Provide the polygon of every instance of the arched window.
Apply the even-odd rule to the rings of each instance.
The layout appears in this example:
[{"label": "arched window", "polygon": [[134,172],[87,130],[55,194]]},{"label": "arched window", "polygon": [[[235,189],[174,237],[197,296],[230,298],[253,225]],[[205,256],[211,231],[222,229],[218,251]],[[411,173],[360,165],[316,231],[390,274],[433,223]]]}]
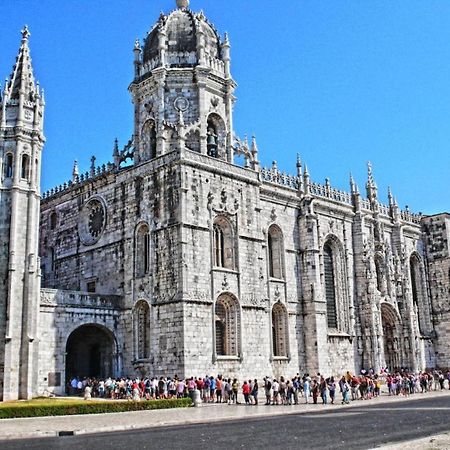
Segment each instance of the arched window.
[{"label": "arched window", "polygon": [[287,311],[285,307],[282,303],[278,302],[274,306],[272,310],[272,329],[273,351],[273,355],[276,357],[288,357],[288,318]]},{"label": "arched window", "polygon": [[142,129],[141,142],[142,140],[142,152],[144,156],[144,159],[152,159],[156,157],[157,144],[156,131],[156,126],[154,120],[148,120],[144,125]]},{"label": "arched window", "polygon": [[207,123],[207,154],[212,157],[224,159],[226,151],[226,129],[225,124],[222,118],[217,114],[213,113],[208,116]]},{"label": "arched window", "polygon": [[5,178],[11,178],[13,175],[13,155],[10,153],[9,152],[6,156],[5,167]]},{"label": "arched window", "polygon": [[22,154],[21,173],[21,178],[24,179],[29,179],[29,173],[30,159],[29,155],[25,154],[23,156]]},{"label": "arched window", "polygon": [[136,234],[136,277],[143,277],[150,272],[150,234],[148,225],[144,224],[139,227]]},{"label": "arched window", "polygon": [[329,328],[338,328],[336,301],[335,271],[334,264],[334,258],[333,251],[329,243],[326,243],[324,247],[324,272],[325,294],[326,300],[327,320],[327,324]]},{"label": "arched window", "polygon": [[270,277],[280,279],[284,278],[283,257],[283,239],[282,234],[280,228],[273,224],[268,231],[268,245],[269,267],[269,273]]},{"label": "arched window", "polygon": [[136,355],[137,359],[145,359],[149,358],[150,354],[150,309],[148,304],[145,300],[140,300],[135,307],[135,329],[136,351]]},{"label": "arched window", "polygon": [[214,266],[230,269],[235,269],[234,246],[234,236],[232,227],[229,221],[225,217],[220,217],[215,220],[213,228],[214,260]]},{"label": "arched window", "polygon": [[423,334],[426,332],[426,319],[428,315],[427,301],[424,295],[424,288],[420,262],[419,257],[414,253],[410,258],[410,268],[411,286],[413,302],[414,308],[416,312],[418,320],[418,325],[420,333]]},{"label": "arched window", "polygon": [[215,306],[215,344],[216,354],[219,356],[239,356],[240,350],[240,309],[237,300],[226,294],[219,297]]},{"label": "arched window", "polygon": [[56,228],[57,224],[57,214],[56,212],[52,212],[50,215],[50,230],[54,230]]}]

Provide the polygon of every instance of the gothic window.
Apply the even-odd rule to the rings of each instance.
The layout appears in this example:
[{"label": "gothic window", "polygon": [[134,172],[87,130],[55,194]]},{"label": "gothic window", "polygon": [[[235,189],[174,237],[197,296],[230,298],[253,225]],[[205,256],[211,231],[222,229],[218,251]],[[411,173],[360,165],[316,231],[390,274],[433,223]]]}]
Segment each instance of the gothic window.
[{"label": "gothic window", "polygon": [[414,309],[415,309],[418,320],[418,325],[420,333],[423,334],[426,330],[426,318],[428,314],[427,308],[427,304],[426,300],[424,296],[424,289],[422,275],[421,270],[421,266],[419,258],[416,254],[413,254],[410,259],[410,268],[411,286]]},{"label": "gothic window", "polygon": [[327,320],[327,324],[329,328],[338,328],[336,301],[335,276],[334,262],[334,258],[333,251],[330,245],[327,243],[324,247],[324,271],[325,293],[326,300]]},{"label": "gothic window", "polygon": [[57,214],[56,212],[52,212],[50,215],[50,230],[54,230],[56,228],[57,224]]},{"label": "gothic window", "polygon": [[213,113],[209,115],[207,122],[207,154],[212,157],[224,159],[225,153],[226,135],[226,131],[225,124],[222,118],[218,115]]},{"label": "gothic window", "polygon": [[238,301],[229,295],[223,295],[218,298],[215,307],[215,344],[216,354],[219,356],[239,356],[240,348],[240,310]]},{"label": "gothic window", "polygon": [[234,238],[232,226],[228,220],[224,217],[220,217],[215,220],[213,228],[214,259],[214,264],[216,267],[220,267],[228,269],[235,269],[234,254]]},{"label": "gothic window", "polygon": [[274,306],[272,310],[272,329],[273,351],[273,355],[276,357],[288,357],[288,318],[287,311],[284,305],[278,302]]},{"label": "gothic window", "polygon": [[280,279],[284,278],[283,269],[283,239],[281,231],[276,225],[272,225],[269,229],[268,234],[268,245],[269,267],[269,273],[270,277]]},{"label": "gothic window", "polygon": [[156,135],[156,128],[154,120],[149,120],[143,125],[141,139],[143,147],[143,154],[145,159],[152,159],[156,157],[157,142]]},{"label": "gothic window", "polygon": [[136,234],[136,277],[143,277],[150,272],[150,234],[148,225],[144,224],[139,227]]},{"label": "gothic window", "polygon": [[145,300],[141,300],[136,303],[134,314],[135,322],[135,332],[136,354],[137,359],[145,359],[149,358],[150,354],[150,309],[148,304]]},{"label": "gothic window", "polygon": [[29,179],[29,173],[30,159],[29,155],[23,154],[25,155],[22,155],[21,174],[21,178],[24,179]]},{"label": "gothic window", "polygon": [[207,129],[207,152],[208,156],[214,157],[217,158],[218,156],[218,139],[217,130],[213,122],[208,122]]},{"label": "gothic window", "polygon": [[5,173],[5,178],[11,178],[13,175],[13,155],[10,153],[9,152],[6,156]]}]

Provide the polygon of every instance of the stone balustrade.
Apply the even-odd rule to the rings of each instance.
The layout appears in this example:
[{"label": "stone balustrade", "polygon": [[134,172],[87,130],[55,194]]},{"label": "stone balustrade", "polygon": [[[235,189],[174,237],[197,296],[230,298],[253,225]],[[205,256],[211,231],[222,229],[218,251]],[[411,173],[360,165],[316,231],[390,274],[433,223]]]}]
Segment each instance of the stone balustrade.
[{"label": "stone balustrade", "polygon": [[124,309],[124,300],[122,296],[114,295],[102,295],[94,293],[90,293],[79,291],[73,291],[43,288],[41,289],[40,302],[41,306],[69,306],[83,308],[106,309]]}]

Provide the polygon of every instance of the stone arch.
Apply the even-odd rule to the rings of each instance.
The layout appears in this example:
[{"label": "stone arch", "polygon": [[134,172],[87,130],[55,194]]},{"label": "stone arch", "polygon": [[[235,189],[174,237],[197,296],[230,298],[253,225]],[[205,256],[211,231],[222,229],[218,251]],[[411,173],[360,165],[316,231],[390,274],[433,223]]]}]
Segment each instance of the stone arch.
[{"label": "stone arch", "polygon": [[350,310],[347,280],[347,272],[344,255],[344,248],[338,237],[334,235],[328,235],[325,240],[322,250],[323,272],[323,280],[324,296],[326,301],[327,319],[327,325],[329,329],[335,329],[345,332],[350,332]]},{"label": "stone arch", "polygon": [[401,320],[397,312],[391,304],[384,302],[381,305],[381,322],[382,320],[384,354],[385,366],[392,372],[397,369],[402,365],[401,346],[402,343],[401,338]]},{"label": "stone arch", "polygon": [[81,377],[98,377],[105,378],[111,376],[116,376],[118,367],[116,359],[118,352],[117,342],[113,332],[104,325],[96,323],[87,323],[74,327],[68,335],[66,342],[66,382],[74,376]]},{"label": "stone arch", "polygon": [[214,306],[214,325],[215,347],[215,354],[218,356],[240,356],[241,348],[241,315],[239,302],[233,294],[227,293],[222,293],[217,299]]},{"label": "stone arch", "polygon": [[269,275],[271,278],[284,279],[285,274],[284,273],[285,269],[284,260],[284,243],[283,234],[281,229],[277,224],[273,224],[269,227],[267,235],[268,255]]},{"label": "stone arch", "polygon": [[416,314],[418,328],[421,335],[425,335],[429,332],[430,314],[427,298],[426,284],[423,263],[422,259],[417,252],[413,252],[410,256],[409,261],[409,271],[411,287],[412,298],[414,310]]},{"label": "stone arch", "polygon": [[22,155],[21,162],[21,179],[29,180],[30,172],[30,156],[26,153]]},{"label": "stone arch", "polygon": [[207,152],[208,156],[209,156],[221,159],[226,159],[226,145],[227,133],[225,121],[223,120],[221,116],[216,113],[211,113],[207,119]]},{"label": "stone arch", "polygon": [[284,304],[280,302],[274,304],[272,311],[272,348],[274,357],[289,357],[288,324],[288,313],[286,308]]},{"label": "stone arch", "polygon": [[134,326],[135,355],[136,360],[142,360],[150,358],[150,308],[149,303],[145,300],[139,300],[135,305],[133,312]]},{"label": "stone arch", "polygon": [[140,222],[136,228],[135,237],[135,271],[136,277],[141,278],[149,274],[150,272],[150,230],[149,226],[147,222]]},{"label": "stone arch", "polygon": [[214,266],[233,270],[235,267],[235,235],[233,227],[227,217],[222,215],[215,218],[213,226],[213,242]]},{"label": "stone arch", "polygon": [[55,229],[57,226],[58,216],[56,212],[57,211],[52,211],[49,216],[49,222],[50,230],[55,230]]},{"label": "stone arch", "polygon": [[141,159],[145,160],[154,159],[157,155],[157,142],[156,123],[154,119],[148,119],[143,125],[141,131]]}]

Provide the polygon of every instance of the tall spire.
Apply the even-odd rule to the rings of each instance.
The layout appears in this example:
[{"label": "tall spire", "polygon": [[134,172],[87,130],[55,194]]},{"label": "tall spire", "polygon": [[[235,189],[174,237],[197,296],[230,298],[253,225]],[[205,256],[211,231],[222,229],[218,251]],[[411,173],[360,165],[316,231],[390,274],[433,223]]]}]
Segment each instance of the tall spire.
[{"label": "tall spire", "polygon": [[21,32],[22,36],[21,44],[18,55],[16,59],[16,63],[13,68],[13,71],[6,87],[7,94],[9,99],[18,99],[21,91],[26,95],[33,95],[37,94],[37,90],[34,78],[30,53],[28,45],[28,41],[30,34],[28,27],[25,25]]},{"label": "tall spire", "polygon": [[373,172],[372,163],[369,161],[367,165],[368,169],[368,178],[366,183],[366,187],[367,197],[371,202],[372,203],[376,203],[377,201],[377,189],[378,189],[373,176]]}]

